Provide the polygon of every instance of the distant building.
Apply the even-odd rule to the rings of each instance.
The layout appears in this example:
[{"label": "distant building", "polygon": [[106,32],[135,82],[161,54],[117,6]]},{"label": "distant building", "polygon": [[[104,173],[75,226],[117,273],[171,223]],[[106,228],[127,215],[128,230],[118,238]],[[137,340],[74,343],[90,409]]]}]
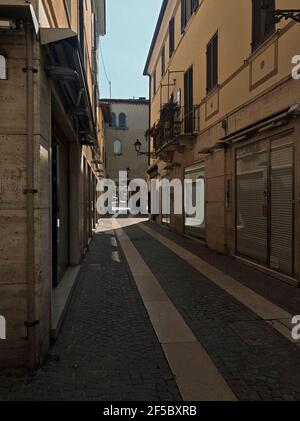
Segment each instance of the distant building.
[{"label": "distant building", "polygon": [[145,156],[137,156],[134,144],[138,138],[142,144],[142,149],[148,152],[148,138],[146,133],[149,127],[149,101],[144,98],[134,99],[125,100],[121,99],[101,100],[100,104],[100,108],[109,106],[110,112],[110,125],[106,128],[105,143],[105,166],[107,176],[118,183],[119,175],[119,171],[128,171],[128,181],[137,178],[147,178],[148,158]]}]

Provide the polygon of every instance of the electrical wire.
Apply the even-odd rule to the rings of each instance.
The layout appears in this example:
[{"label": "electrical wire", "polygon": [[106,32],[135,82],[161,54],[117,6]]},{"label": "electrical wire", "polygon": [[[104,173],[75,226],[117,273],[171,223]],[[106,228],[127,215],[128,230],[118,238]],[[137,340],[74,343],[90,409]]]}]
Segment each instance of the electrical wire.
[{"label": "electrical wire", "polygon": [[106,67],[104,58],[102,50],[102,48],[100,40],[99,39],[99,44],[101,59],[104,71],[105,76],[109,85],[110,95],[110,99],[111,97],[111,81],[109,77],[108,76],[107,68]]}]

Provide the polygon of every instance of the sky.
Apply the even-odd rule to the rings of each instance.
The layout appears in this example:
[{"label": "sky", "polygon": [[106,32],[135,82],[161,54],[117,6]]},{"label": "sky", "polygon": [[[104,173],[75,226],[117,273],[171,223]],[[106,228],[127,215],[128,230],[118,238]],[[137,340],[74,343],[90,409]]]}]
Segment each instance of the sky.
[{"label": "sky", "polygon": [[[149,82],[148,77],[143,76],[143,72],[155,27],[161,6],[163,0],[106,0],[107,6],[107,35],[100,38],[100,47],[102,51],[103,62],[100,55],[100,94],[101,98],[109,98],[109,85],[108,80],[111,80],[112,90],[112,98],[119,98],[123,99],[130,98],[149,97]],[[107,78],[105,74],[104,65],[106,70]]]}]

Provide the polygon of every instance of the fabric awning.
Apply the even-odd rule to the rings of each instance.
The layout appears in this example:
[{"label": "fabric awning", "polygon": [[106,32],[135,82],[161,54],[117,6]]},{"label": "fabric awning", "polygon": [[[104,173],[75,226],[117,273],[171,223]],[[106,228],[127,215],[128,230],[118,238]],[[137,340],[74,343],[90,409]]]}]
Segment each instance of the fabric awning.
[{"label": "fabric awning", "polygon": [[81,136],[86,140],[82,143],[97,145],[97,133],[93,111],[91,103],[81,51],[81,47],[78,38],[77,34],[70,29],[52,28],[40,28],[40,44],[46,48],[48,57],[48,63],[46,67],[46,71],[51,78],[61,84],[61,89],[65,92],[67,112],[72,116],[77,118],[80,127]]}]

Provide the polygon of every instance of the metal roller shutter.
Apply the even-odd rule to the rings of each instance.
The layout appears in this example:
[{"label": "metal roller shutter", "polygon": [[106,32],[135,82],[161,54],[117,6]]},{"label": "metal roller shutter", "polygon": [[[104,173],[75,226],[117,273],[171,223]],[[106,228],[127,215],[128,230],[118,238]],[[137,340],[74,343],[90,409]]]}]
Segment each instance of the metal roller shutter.
[{"label": "metal roller shutter", "polygon": [[293,190],[293,145],[287,145],[285,146],[276,148],[271,150],[271,229],[271,247],[270,266],[275,269],[281,272],[291,276],[293,275],[293,199],[294,195]]}]

